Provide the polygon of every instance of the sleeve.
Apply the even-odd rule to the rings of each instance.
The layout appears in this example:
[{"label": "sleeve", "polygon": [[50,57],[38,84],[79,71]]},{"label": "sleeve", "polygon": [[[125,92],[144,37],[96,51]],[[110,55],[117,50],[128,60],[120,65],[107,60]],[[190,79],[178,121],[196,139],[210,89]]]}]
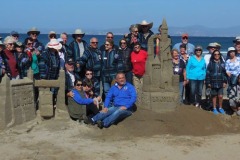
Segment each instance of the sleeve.
[{"label": "sleeve", "polygon": [[46,79],[47,78],[48,70],[48,66],[47,61],[46,54],[44,51],[39,58],[39,64],[38,62],[39,70],[40,78],[42,79]]},{"label": "sleeve", "polygon": [[77,103],[80,104],[87,105],[93,103],[93,99],[89,98],[82,98],[80,94],[75,90],[72,90],[74,94],[73,100]]},{"label": "sleeve", "polygon": [[210,83],[211,79],[210,80],[211,72],[211,62],[210,62],[207,67],[206,76],[206,85],[207,87]]},{"label": "sleeve", "polygon": [[186,66],[186,76],[188,80],[189,78],[189,74],[191,62],[191,57],[188,61],[188,62]]},{"label": "sleeve", "polygon": [[134,86],[130,85],[132,86],[129,85],[129,90],[131,98],[130,99],[126,105],[127,110],[128,109],[133,106],[133,105],[136,101],[137,97],[137,94],[135,89]]},{"label": "sleeve", "polygon": [[231,88],[228,93],[228,98],[233,100],[234,101],[238,101],[238,97],[236,95],[237,86],[235,86]]},{"label": "sleeve", "polygon": [[96,79],[94,82],[94,96],[96,97],[100,95],[100,84],[98,80]]},{"label": "sleeve", "polygon": [[106,99],[105,97],[104,107],[107,108],[111,106],[109,106],[111,99],[112,101],[113,95],[114,97],[113,93],[114,89],[114,86],[112,86],[107,94]]}]

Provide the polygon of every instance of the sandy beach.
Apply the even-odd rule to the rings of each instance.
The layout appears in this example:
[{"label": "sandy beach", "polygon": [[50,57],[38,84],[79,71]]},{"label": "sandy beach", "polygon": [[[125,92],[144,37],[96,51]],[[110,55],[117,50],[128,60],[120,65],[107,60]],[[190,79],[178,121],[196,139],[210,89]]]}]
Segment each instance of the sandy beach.
[{"label": "sandy beach", "polygon": [[123,160],[136,160],[173,160],[177,159],[184,160],[196,159],[199,160],[203,159],[216,160],[228,159],[235,160],[239,159],[240,153],[240,128],[239,124],[240,118],[236,116],[224,115],[214,115],[210,112],[205,111],[191,106],[179,106],[176,111],[162,114],[139,108],[133,115],[122,122],[107,129],[100,129],[96,126],[86,125],[69,119],[67,111],[57,111],[57,115],[54,119],[46,120],[42,120],[38,118],[25,124],[10,128],[1,132],[0,149],[1,159],[8,160],[22,159],[41,160],[50,160],[61,159],[59,160],[73,159],[112,160],[110,159]]}]

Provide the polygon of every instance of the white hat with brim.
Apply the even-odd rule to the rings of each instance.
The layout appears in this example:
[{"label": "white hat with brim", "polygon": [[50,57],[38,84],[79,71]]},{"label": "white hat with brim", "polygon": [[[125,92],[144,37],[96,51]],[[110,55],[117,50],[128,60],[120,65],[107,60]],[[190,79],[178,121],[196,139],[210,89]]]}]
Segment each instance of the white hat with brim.
[{"label": "white hat with brim", "polygon": [[153,22],[149,23],[145,20],[144,20],[139,24],[138,24],[140,27],[144,26],[148,26],[150,30],[152,28],[153,24]]},{"label": "white hat with brim", "polygon": [[75,38],[75,35],[80,35],[84,36],[86,34],[80,29],[76,29],[74,33],[72,35],[73,38]]},{"label": "white hat with brim", "polygon": [[240,42],[240,36],[238,36],[234,39],[236,40],[233,40],[233,43]]},{"label": "white hat with brim", "polygon": [[233,47],[229,47],[228,49],[228,53],[231,51],[235,51],[237,50]]},{"label": "white hat with brim", "polygon": [[4,43],[5,45],[11,43],[15,43],[15,39],[11,36],[7,36],[4,40]]},{"label": "white hat with brim", "polygon": [[29,35],[34,32],[35,33],[38,35],[40,34],[40,32],[36,27],[32,27],[27,33]]},{"label": "white hat with brim", "polygon": [[49,43],[47,45],[48,48],[52,48],[58,50],[60,50],[62,48],[62,44],[60,42],[59,43],[57,39],[51,39]]},{"label": "white hat with brim", "polygon": [[217,48],[217,44],[215,43],[209,43],[207,47],[207,49],[212,48]]}]

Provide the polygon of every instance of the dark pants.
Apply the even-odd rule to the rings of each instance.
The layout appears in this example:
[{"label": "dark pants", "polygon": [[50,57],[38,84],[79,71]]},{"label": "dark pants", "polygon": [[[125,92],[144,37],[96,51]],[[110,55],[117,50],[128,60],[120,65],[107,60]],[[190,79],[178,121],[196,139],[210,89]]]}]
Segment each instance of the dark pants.
[{"label": "dark pants", "polygon": [[99,114],[99,110],[96,105],[93,104],[95,103],[90,103],[92,104],[86,105],[86,113],[87,117],[93,118],[91,117],[95,116],[98,112]]},{"label": "dark pants", "polygon": [[185,85],[185,103],[188,104],[190,103],[190,90],[191,92],[190,84],[189,83]]}]

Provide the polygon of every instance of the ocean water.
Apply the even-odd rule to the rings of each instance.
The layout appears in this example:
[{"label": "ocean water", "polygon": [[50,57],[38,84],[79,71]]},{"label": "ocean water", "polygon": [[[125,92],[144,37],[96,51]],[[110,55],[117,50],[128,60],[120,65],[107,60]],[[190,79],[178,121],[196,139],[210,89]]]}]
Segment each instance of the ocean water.
[{"label": "ocean water", "polygon": [[[236,37],[189,37],[189,42],[195,45],[201,45],[203,48],[204,52],[207,52],[207,49],[206,49],[209,43],[214,42],[219,42],[217,43],[221,44],[221,51],[226,53],[227,52],[227,48],[233,46],[233,39]],[[86,35],[82,38],[89,43],[90,39],[93,37],[94,37],[98,38],[99,42],[99,46],[103,44],[105,40],[105,35]],[[38,38],[40,42],[41,42],[45,45],[49,40],[48,38],[48,34],[40,34]],[[175,44],[180,42],[181,41],[181,37],[179,36],[172,36],[172,46]],[[118,44],[119,40],[124,36],[122,35],[115,35],[114,38],[115,44]],[[20,34],[20,40],[22,43],[27,36],[27,34]],[[5,37],[9,35],[9,34],[4,33],[0,33],[0,36],[4,38]],[[70,36],[69,34],[68,43],[70,43],[73,39],[71,35]],[[59,37],[59,35],[56,36]]]}]

